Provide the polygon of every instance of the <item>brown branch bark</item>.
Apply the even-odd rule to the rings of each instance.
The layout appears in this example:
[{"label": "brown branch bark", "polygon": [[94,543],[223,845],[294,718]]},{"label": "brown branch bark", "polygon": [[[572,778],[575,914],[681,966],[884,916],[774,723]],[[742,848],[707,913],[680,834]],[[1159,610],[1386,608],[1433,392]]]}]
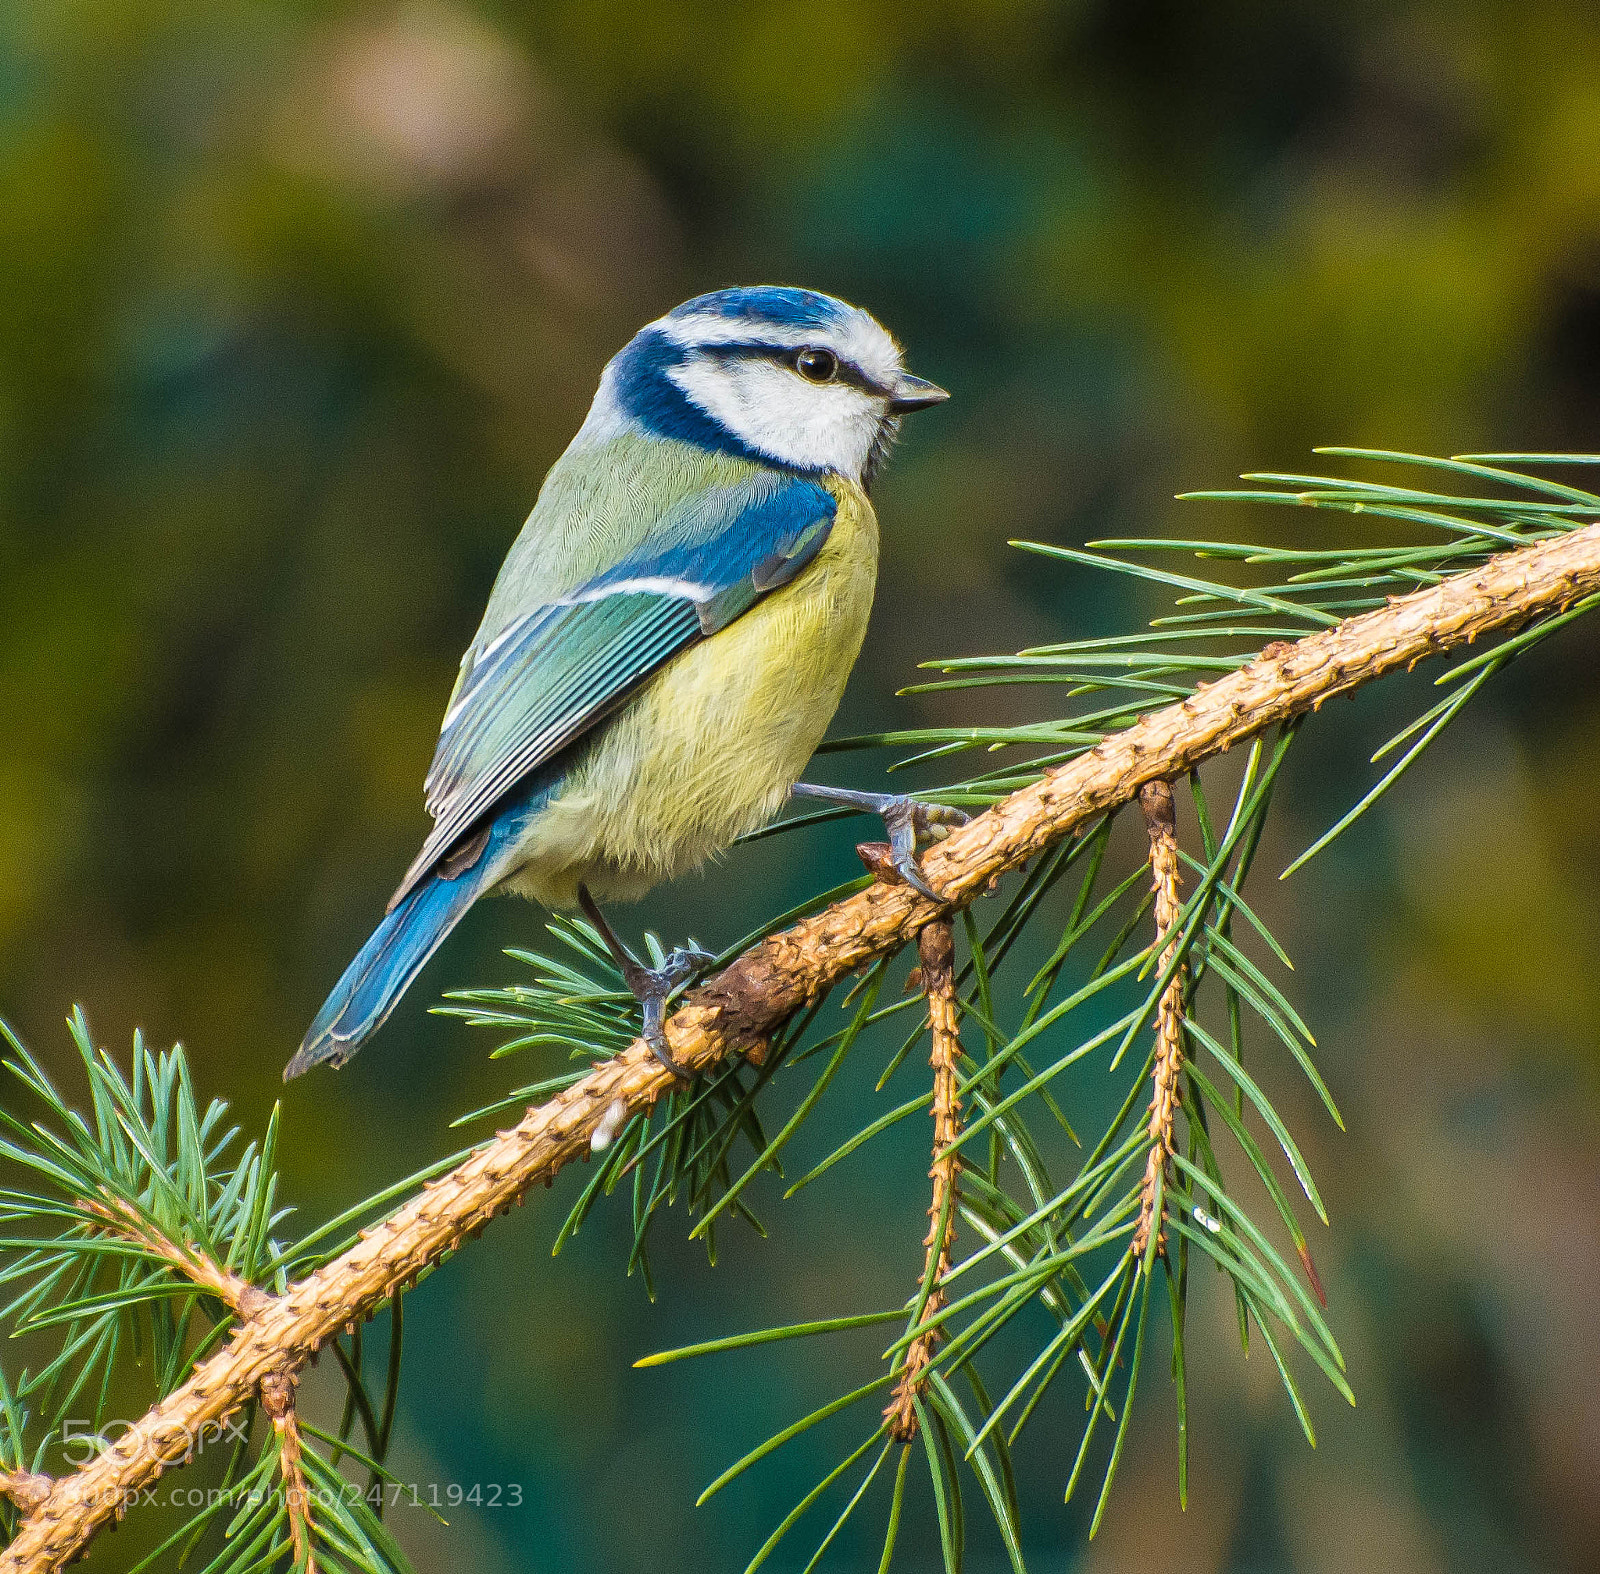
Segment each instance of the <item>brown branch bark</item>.
[{"label": "brown branch bark", "polygon": [[279,1467],[289,1520],[294,1566],[298,1574],[317,1574],[313,1550],[311,1522],[311,1490],[302,1464],[301,1437],[295,1406],[295,1378],[279,1371],[264,1378],[260,1387],[263,1408],[272,1420],[279,1446]]},{"label": "brown branch bark", "polygon": [[0,1469],[0,1494],[10,1498],[14,1505],[25,1515],[37,1509],[49,1495],[53,1482],[49,1476],[21,1470]]},{"label": "brown branch bark", "polygon": [[177,1244],[148,1224],[119,1199],[80,1199],[78,1206],[106,1230],[136,1244],[160,1258],[203,1291],[216,1297],[238,1316],[247,1318],[265,1309],[273,1297],[221,1265],[189,1243]]},{"label": "brown branch bark", "polygon": [[[1210,757],[1378,677],[1600,592],[1600,524],[1514,551],[1290,646],[1275,648],[1182,702],[1153,713],[954,831],[923,857],[924,875],[950,906],[963,905],[1004,872],[1020,867],[1105,811],[1131,800],[1146,782],[1178,776]],[[133,1491],[188,1454],[189,1440],[245,1403],[268,1373],[296,1371],[336,1330],[363,1317],[569,1162],[589,1152],[591,1135],[616,1098],[635,1110],[652,1104],[673,1079],[640,1042],[567,1091],[535,1109],[365,1234],[355,1246],[247,1318],[228,1345],[207,1359],[186,1382],[83,1468],[55,1482],[0,1558],[0,1574],[55,1570],[80,1550]],[[879,883],[758,944],[687,998],[665,1027],[673,1057],[697,1069],[760,1046],[777,1026],[843,978],[906,942],[941,910],[907,886]]]},{"label": "brown branch bark", "polygon": [[[1178,1076],[1182,1066],[1182,1021],[1183,968],[1174,971],[1158,1002],[1152,1100],[1149,1109],[1148,1135],[1150,1146],[1142,1187],[1140,1212],[1130,1248],[1135,1256],[1143,1257],[1153,1244],[1157,1254],[1165,1249],[1164,1218],[1155,1217],[1168,1158],[1174,1150],[1173,1131],[1179,1096]],[[1153,881],[1155,920],[1158,939],[1165,940],[1158,966],[1164,973],[1171,965],[1177,949],[1177,928],[1182,909],[1174,796],[1169,783],[1163,780],[1146,783],[1140,790],[1138,800],[1145,819],[1150,846],[1149,857]]]},{"label": "brown branch bark", "polygon": [[[961,1133],[960,1102],[957,1096],[960,1045],[958,1011],[953,964],[953,928],[948,918],[940,917],[925,925],[918,935],[919,961],[923,990],[929,1005],[930,1063],[933,1070],[933,1161],[929,1172],[932,1189],[922,1282],[932,1282],[920,1321],[930,1323],[946,1303],[942,1282],[949,1269],[951,1247],[955,1238],[954,1197],[961,1157],[950,1149]],[[892,1435],[900,1442],[910,1442],[917,1434],[916,1406],[940,1331],[930,1327],[910,1344],[890,1401],[883,1412]],[[946,1198],[951,1206],[946,1218]]]}]

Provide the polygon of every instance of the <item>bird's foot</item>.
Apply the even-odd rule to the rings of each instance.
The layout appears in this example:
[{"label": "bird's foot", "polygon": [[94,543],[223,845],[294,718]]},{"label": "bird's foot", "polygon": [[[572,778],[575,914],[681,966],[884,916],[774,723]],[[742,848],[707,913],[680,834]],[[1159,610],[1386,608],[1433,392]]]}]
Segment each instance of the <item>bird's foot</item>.
[{"label": "bird's foot", "polygon": [[649,968],[630,957],[621,969],[625,983],[641,1004],[643,1015],[643,1037],[656,1058],[677,1077],[690,1080],[698,1073],[674,1059],[666,1040],[663,1027],[666,1003],[676,989],[700,975],[715,960],[714,956],[692,943],[672,950],[659,968]]},{"label": "bird's foot", "polygon": [[697,1071],[678,1062],[672,1055],[663,1030],[666,1003],[676,989],[700,975],[716,958],[692,942],[673,949],[658,967],[651,968],[638,961],[621,942],[585,887],[579,886],[579,903],[606,945],[618,967],[625,984],[639,1002],[643,1012],[643,1039],[661,1064],[684,1081],[695,1078]]},{"label": "bird's foot", "polygon": [[944,839],[950,829],[968,823],[970,816],[959,809],[922,802],[907,795],[881,794],[797,782],[791,790],[794,795],[811,797],[876,815],[882,820],[890,836],[888,866],[901,880],[926,897],[936,901],[943,900],[923,879],[917,857],[918,844]]}]

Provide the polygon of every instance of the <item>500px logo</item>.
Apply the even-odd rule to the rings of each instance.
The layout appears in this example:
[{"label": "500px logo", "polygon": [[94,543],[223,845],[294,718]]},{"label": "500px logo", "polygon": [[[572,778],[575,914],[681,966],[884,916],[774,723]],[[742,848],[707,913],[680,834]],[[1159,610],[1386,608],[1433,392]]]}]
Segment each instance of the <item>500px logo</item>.
[{"label": "500px logo", "polygon": [[[154,1485],[114,1490],[110,1496],[124,1507],[165,1505],[181,1508],[213,1507],[221,1501],[259,1503],[272,1496],[291,1507],[332,1507],[337,1501],[353,1505],[362,1500],[375,1509],[400,1504],[437,1510],[465,1505],[490,1509],[521,1507],[525,1490],[520,1482],[401,1482],[389,1478],[365,1488],[347,1480],[337,1491],[327,1487],[286,1492],[281,1483],[240,1493],[239,1489],[180,1485],[160,1490]],[[250,1432],[242,1414],[220,1421],[209,1421],[195,1426],[173,1423],[139,1436],[135,1455],[158,1459],[164,1466],[199,1456],[211,1443],[243,1444]],[[111,1420],[96,1428],[83,1418],[69,1418],[62,1423],[60,1449],[67,1462],[80,1467],[120,1442],[135,1424],[124,1420]]]},{"label": "500px logo", "polygon": [[[194,1426],[173,1422],[140,1439],[138,1453],[166,1461],[189,1458],[203,1453],[206,1446],[220,1441],[230,1444],[245,1442],[248,1431],[242,1412],[220,1421],[210,1421]],[[68,1463],[80,1467],[109,1448],[134,1427],[133,1422],[113,1419],[95,1429],[88,1419],[68,1418],[61,1425],[61,1452]]]}]

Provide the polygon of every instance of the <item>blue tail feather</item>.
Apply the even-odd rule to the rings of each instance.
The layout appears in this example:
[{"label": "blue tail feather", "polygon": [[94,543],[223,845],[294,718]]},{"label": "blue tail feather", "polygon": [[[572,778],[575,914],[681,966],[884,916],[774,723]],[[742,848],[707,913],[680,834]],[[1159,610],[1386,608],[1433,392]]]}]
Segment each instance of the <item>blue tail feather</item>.
[{"label": "blue tail feather", "polygon": [[[317,1064],[343,1065],[383,1023],[422,968],[478,897],[491,890],[515,866],[517,845],[534,817],[543,809],[559,784],[559,771],[552,769],[538,776],[523,795],[495,818],[473,865],[448,876],[436,871],[418,882],[384,918],[351,963],[313,1021],[299,1050],[284,1069],[286,1082]],[[451,858],[447,856],[439,867],[449,869]]]},{"label": "blue tail feather", "polygon": [[300,1048],[284,1070],[285,1081],[320,1063],[341,1066],[383,1022],[423,966],[484,889],[479,871],[489,860],[480,858],[478,866],[452,880],[433,876],[414,889],[393,912],[387,915],[355,957],[313,1021]]}]

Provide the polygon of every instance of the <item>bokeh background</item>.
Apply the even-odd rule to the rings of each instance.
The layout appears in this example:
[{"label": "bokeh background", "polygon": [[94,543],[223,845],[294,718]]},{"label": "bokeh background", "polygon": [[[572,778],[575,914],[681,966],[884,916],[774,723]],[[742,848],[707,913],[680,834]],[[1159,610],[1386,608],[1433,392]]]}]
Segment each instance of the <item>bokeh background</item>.
[{"label": "bokeh background", "polygon": [[[1024,559],[1004,543],[1147,532],[1329,532],[1328,515],[1271,518],[1170,501],[1247,468],[1303,468],[1318,441],[1419,449],[1600,448],[1600,18],[1587,0],[1010,0],[325,4],[308,0],[4,0],[0,30],[0,1011],[74,1088],[61,1016],[80,999],[103,1043],[178,1039],[250,1130],[283,1098],[285,1191],[312,1220],[458,1144],[446,1122],[538,1069],[487,1060],[492,1038],[426,1012],[446,987],[515,978],[499,947],[538,942],[537,910],[490,903],[469,918],[378,1042],[347,1070],[281,1088],[277,1073],[424,831],[419,786],[461,647],[542,474],[580,421],[604,360],[642,323],[690,294],[731,282],[804,282],[870,306],[955,399],[914,423],[877,493],[886,553],[876,616],[837,731],[956,717],[954,702],[893,697],[921,659],[1121,626],[1152,613],[1136,588]],[[1220,1295],[1194,1319],[1191,1509],[1177,1514],[1171,1390],[1152,1363],[1108,1524],[1088,1546],[1085,1508],[1059,1503],[1077,1422],[1070,1404],[1026,1443],[1030,1548],[1040,1570],[1480,1571],[1588,1569],[1600,1544],[1600,1144],[1596,977],[1600,631],[1578,625],[1500,678],[1428,760],[1331,854],[1262,897],[1299,963],[1289,991],[1316,1028],[1348,1136],[1280,1080],[1334,1214],[1315,1242],[1360,1407],[1309,1385],[1323,1446],[1309,1452],[1262,1352],[1242,1360]],[[736,1570],[824,1462],[813,1448],[696,1511],[695,1492],[740,1450],[858,1372],[861,1349],[632,1371],[636,1355],[701,1336],[892,1301],[920,1262],[921,1133],[909,1133],[901,1164],[845,1166],[722,1260],[662,1242],[655,1305],[621,1272],[626,1221],[611,1208],[554,1262],[548,1248],[570,1180],[488,1235],[413,1296],[396,1466],[409,1480],[520,1482],[523,1505],[398,1521],[423,1570]],[[718,943],[851,870],[849,829],[760,843],[625,918]],[[1396,689],[1329,712],[1304,748],[1259,867],[1271,876],[1371,780],[1365,757],[1424,691]],[[872,1096],[867,1074],[806,1144],[813,1159]],[[134,1520],[90,1564],[123,1568],[149,1537]],[[835,1568],[875,1567],[875,1548],[845,1536]],[[932,1567],[925,1524],[902,1566]],[[977,1529],[970,1568],[1001,1567]]]}]

